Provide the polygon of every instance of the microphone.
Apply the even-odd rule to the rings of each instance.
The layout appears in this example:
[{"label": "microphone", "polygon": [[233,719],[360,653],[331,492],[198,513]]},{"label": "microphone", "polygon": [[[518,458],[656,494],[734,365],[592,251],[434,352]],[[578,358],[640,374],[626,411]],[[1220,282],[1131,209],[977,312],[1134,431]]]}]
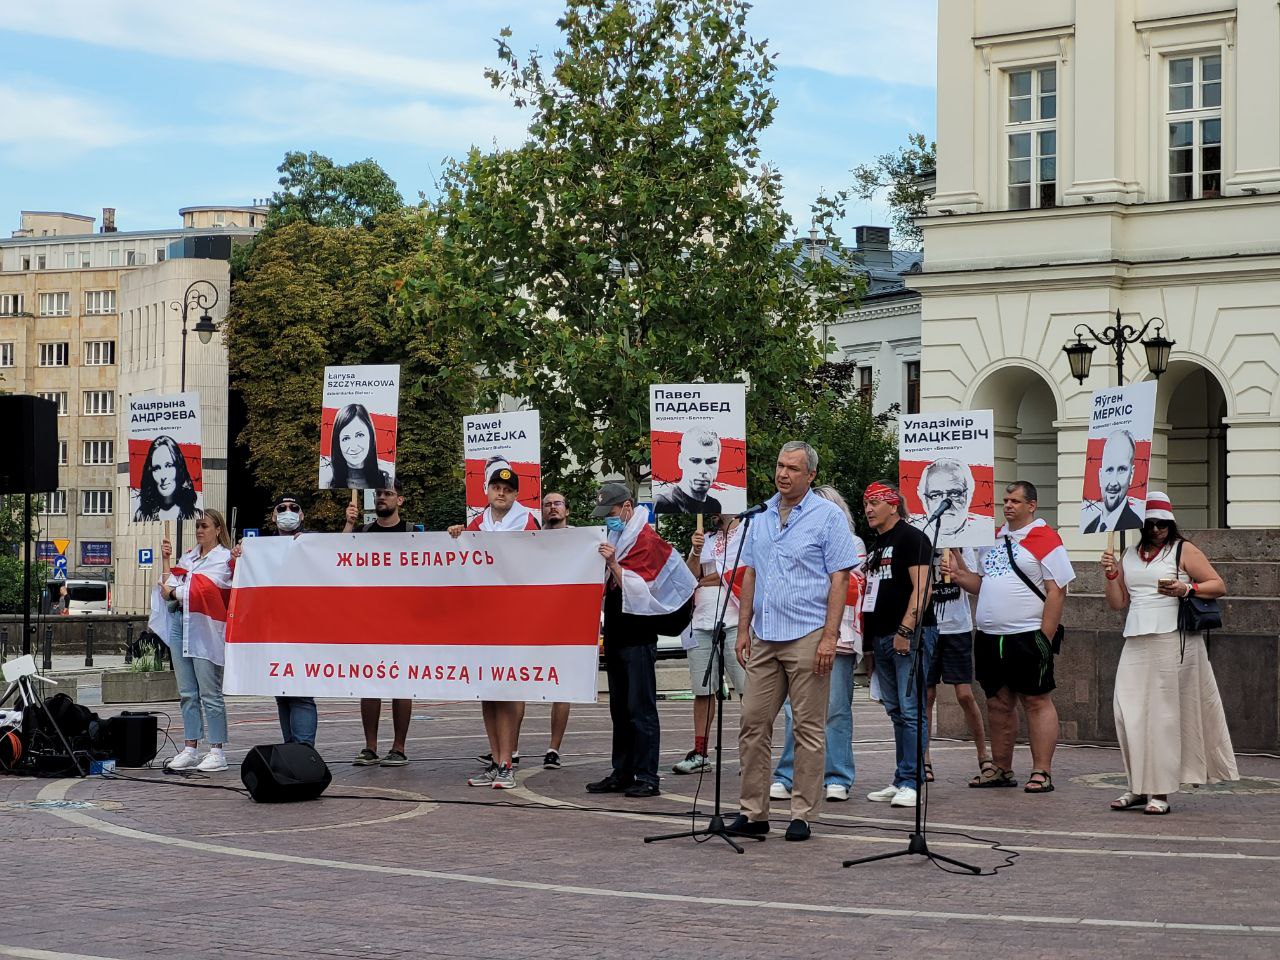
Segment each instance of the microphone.
[{"label": "microphone", "polygon": [[761,514],[766,511],[768,506],[767,502],[762,502],[750,507],[737,515],[737,519],[742,520],[748,519]]},{"label": "microphone", "polygon": [[925,522],[925,527],[939,520],[942,515],[950,509],[953,505],[952,501],[948,498],[944,498],[935,509]]}]

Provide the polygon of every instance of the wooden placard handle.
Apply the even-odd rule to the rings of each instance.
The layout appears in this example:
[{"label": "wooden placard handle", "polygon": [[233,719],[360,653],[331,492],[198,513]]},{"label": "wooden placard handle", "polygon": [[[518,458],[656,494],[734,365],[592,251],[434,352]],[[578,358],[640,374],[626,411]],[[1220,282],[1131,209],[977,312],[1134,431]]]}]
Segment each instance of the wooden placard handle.
[{"label": "wooden placard handle", "polygon": [[700,534],[704,532],[704,518],[702,513],[696,515],[696,532]]},{"label": "wooden placard handle", "polygon": [[[942,555],[942,560],[945,562],[950,563],[950,548],[943,548]],[[950,584],[951,578],[949,574],[943,574],[943,584]]]},{"label": "wooden placard handle", "polygon": [[1115,530],[1108,530],[1106,534],[1106,551],[1114,555],[1115,549]]}]

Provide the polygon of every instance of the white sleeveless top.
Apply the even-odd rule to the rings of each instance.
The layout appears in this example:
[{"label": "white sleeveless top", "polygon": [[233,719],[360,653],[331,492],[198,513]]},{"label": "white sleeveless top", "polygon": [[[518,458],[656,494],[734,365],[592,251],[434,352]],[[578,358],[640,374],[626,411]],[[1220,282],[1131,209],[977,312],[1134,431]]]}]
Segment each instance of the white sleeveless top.
[{"label": "white sleeveless top", "polygon": [[1130,596],[1130,604],[1124,630],[1124,637],[1175,632],[1178,627],[1179,598],[1164,596],[1157,591],[1158,579],[1178,579],[1189,582],[1189,577],[1176,570],[1176,542],[1165,547],[1148,565],[1141,559],[1136,548],[1127,549],[1123,554],[1121,562],[1126,585]]}]

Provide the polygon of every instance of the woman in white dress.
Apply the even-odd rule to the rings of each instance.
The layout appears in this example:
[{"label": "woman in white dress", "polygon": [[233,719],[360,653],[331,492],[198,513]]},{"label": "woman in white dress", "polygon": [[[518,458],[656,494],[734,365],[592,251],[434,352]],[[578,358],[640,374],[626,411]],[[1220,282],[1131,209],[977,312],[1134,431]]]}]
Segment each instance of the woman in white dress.
[{"label": "woman in white dress", "polygon": [[1118,739],[1130,788],[1110,805],[1116,811],[1141,807],[1146,814],[1159,815],[1170,813],[1168,797],[1184,783],[1199,784],[1239,778],[1222,704],[1202,634],[1181,634],[1178,627],[1179,599],[1194,594],[1208,600],[1226,595],[1226,585],[1200,549],[1180,536],[1167,495],[1153,492],[1148,495],[1145,521],[1138,546],[1125,550],[1119,561],[1109,550],[1101,556],[1107,602],[1115,611],[1129,607],[1124,632],[1125,641],[1115,681],[1113,706]]}]

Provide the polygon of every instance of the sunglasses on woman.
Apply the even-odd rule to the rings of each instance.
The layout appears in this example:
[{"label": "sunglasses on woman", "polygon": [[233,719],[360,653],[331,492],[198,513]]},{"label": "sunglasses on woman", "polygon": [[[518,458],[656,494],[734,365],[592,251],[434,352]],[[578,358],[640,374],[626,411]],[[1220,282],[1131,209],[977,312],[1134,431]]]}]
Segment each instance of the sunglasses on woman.
[{"label": "sunglasses on woman", "polygon": [[298,513],[302,512],[300,506],[296,504],[283,504],[276,506],[275,511],[278,515],[287,512]]},{"label": "sunglasses on woman", "polygon": [[1169,529],[1170,525],[1170,522],[1165,520],[1149,520],[1145,521],[1146,526],[1154,529],[1165,530]]}]

